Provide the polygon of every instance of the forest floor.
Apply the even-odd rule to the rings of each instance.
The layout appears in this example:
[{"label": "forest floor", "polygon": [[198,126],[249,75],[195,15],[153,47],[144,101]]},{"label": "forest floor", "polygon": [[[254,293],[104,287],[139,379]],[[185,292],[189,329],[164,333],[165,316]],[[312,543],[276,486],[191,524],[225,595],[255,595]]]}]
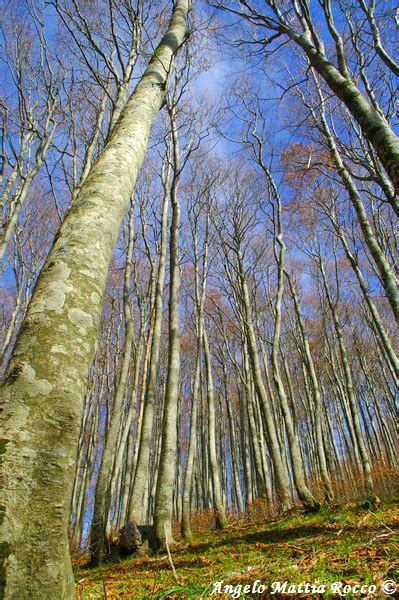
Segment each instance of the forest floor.
[{"label": "forest floor", "polygon": [[[206,598],[225,599],[234,597],[247,598],[378,598],[399,597],[385,595],[380,588],[385,580],[399,580],[397,565],[398,550],[396,532],[399,524],[398,501],[386,500],[377,508],[371,511],[352,504],[332,509],[323,509],[316,514],[293,513],[264,524],[244,520],[232,522],[224,531],[207,530],[197,531],[193,543],[180,541],[170,549],[177,576],[175,580],[167,553],[152,557],[134,557],[93,568],[82,567],[83,557],[75,563],[78,598],[82,600],[103,599],[154,599]],[[306,583],[324,585],[327,590],[323,593],[305,593],[298,590],[296,594],[279,592],[273,594],[277,582],[283,583],[287,581],[286,592],[292,584]],[[356,593],[355,584],[375,585],[375,593]],[[263,594],[253,591],[245,592],[244,585],[252,586],[257,579],[256,590],[262,583],[265,587]],[[331,591],[332,582],[341,582],[342,587]],[[344,585],[352,586],[350,593],[345,593]],[[224,589],[227,584],[234,587]]]}]

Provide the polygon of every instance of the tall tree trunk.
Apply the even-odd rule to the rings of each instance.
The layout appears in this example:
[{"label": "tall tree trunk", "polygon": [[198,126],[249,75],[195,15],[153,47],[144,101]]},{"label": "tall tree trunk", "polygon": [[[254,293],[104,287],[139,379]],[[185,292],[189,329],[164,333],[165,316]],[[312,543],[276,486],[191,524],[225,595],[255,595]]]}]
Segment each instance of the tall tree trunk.
[{"label": "tall tree trunk", "polygon": [[169,340],[167,377],[162,428],[162,441],[155,501],[154,518],[156,541],[157,546],[162,547],[173,544],[172,528],[173,508],[173,495],[175,479],[177,448],[177,415],[179,388],[180,364],[180,325],[179,310],[180,288],[179,241],[180,208],[177,190],[181,172],[179,162],[179,153],[177,127],[175,116],[175,103],[169,110],[170,115],[173,146],[173,154],[174,172],[170,194],[172,211],[172,216],[170,230],[170,279],[169,302]]},{"label": "tall tree trunk", "polygon": [[241,454],[243,458],[246,505],[246,511],[249,515],[253,499],[253,480],[252,475],[251,452],[251,446],[248,433],[247,420],[245,395],[246,393],[245,386],[243,385],[238,387],[240,407],[240,434]]},{"label": "tall tree trunk", "polygon": [[165,85],[175,53],[185,38],[189,0],[178,0],[174,6],[171,22],[150,63],[123,111],[104,150],[97,160],[63,223],[38,280],[1,389],[4,405],[4,423],[1,444],[3,481],[0,504],[3,515],[1,534],[2,573],[0,578],[3,598],[42,598],[44,588],[47,597],[64,599],[75,597],[74,583],[68,547],[68,522],[80,421],[87,374],[96,342],[106,279],[120,225],[127,208],[146,149],[151,128],[165,98]]},{"label": "tall tree trunk", "polygon": [[120,375],[116,390],[112,414],[100,464],[99,473],[95,493],[90,545],[91,554],[94,561],[101,561],[106,555],[106,533],[107,511],[111,501],[111,479],[110,475],[113,463],[115,450],[117,446],[122,422],[125,397],[128,381],[135,328],[133,314],[130,305],[130,293],[134,238],[134,205],[132,201],[129,213],[128,230],[128,244],[126,254],[125,270],[123,292],[123,304],[125,323],[125,334]]},{"label": "tall tree trunk", "polygon": [[272,461],[277,490],[281,504],[284,510],[288,509],[291,504],[291,497],[289,487],[289,476],[283,461],[271,408],[267,392],[262,377],[259,357],[252,318],[252,311],[247,284],[245,279],[243,267],[239,256],[239,265],[244,308],[245,312],[245,327],[246,331],[249,356],[255,388],[262,404],[262,410],[264,414],[268,440],[269,449]]},{"label": "tall tree trunk", "polygon": [[312,495],[306,484],[304,468],[298,438],[280,371],[279,360],[279,353],[282,317],[282,301],[284,290],[284,276],[286,247],[283,236],[282,209],[280,196],[274,181],[269,171],[263,167],[269,185],[276,204],[273,208],[273,222],[275,239],[274,252],[277,265],[277,294],[274,309],[274,329],[271,358],[273,377],[285,423],[291,460],[294,483],[299,498],[304,505],[312,509],[318,509],[320,505]]},{"label": "tall tree trunk", "polygon": [[195,371],[193,387],[192,400],[190,419],[189,446],[187,456],[186,468],[184,478],[182,504],[182,511],[181,532],[184,539],[190,540],[192,536],[190,524],[190,510],[192,489],[194,470],[194,463],[197,444],[197,421],[201,366],[202,344],[198,336],[197,345],[197,351]]},{"label": "tall tree trunk", "polygon": [[161,230],[161,241],[158,266],[158,272],[155,292],[154,317],[148,374],[145,384],[145,391],[140,436],[138,442],[137,462],[134,477],[129,510],[129,519],[139,524],[144,524],[147,510],[144,498],[148,485],[148,478],[152,437],[153,433],[154,412],[158,389],[159,358],[161,337],[163,309],[163,297],[166,263],[168,213],[170,194],[170,170],[168,165],[164,180],[164,195]]},{"label": "tall tree trunk", "polygon": [[206,220],[206,233],[205,237],[202,261],[202,282],[200,282],[198,246],[197,223],[198,219],[196,219],[193,228],[193,238],[195,267],[195,294],[197,318],[197,350],[191,409],[190,422],[189,444],[183,488],[182,503],[182,511],[181,530],[182,536],[186,539],[191,539],[192,535],[190,525],[190,508],[193,480],[194,468],[194,463],[197,446],[197,420],[199,396],[201,381],[202,348],[203,336],[203,314],[206,292],[206,274],[208,262],[208,230],[209,216],[207,213]]},{"label": "tall tree trunk", "polygon": [[235,429],[234,418],[228,391],[226,366],[223,362],[223,369],[225,393],[225,399],[227,411],[230,446],[231,465],[238,513],[243,514],[244,512],[244,505],[241,491],[240,474],[240,461],[238,453],[238,448]]},{"label": "tall tree trunk", "polygon": [[219,465],[217,457],[216,436],[216,422],[215,405],[211,358],[208,339],[206,331],[204,326],[203,335],[203,343],[206,369],[207,391],[208,425],[208,439],[209,459],[212,483],[214,505],[216,516],[216,528],[223,529],[227,523],[224,505],[222,499],[219,472]]},{"label": "tall tree trunk", "polygon": [[321,48],[316,48],[307,34],[303,35],[293,29],[289,28],[286,32],[305,52],[311,65],[324,80],[330,88],[346,106],[361,128],[365,137],[374,148],[381,162],[392,182],[397,194],[399,191],[399,140],[383,115],[372,106],[361,92],[349,75],[343,75],[327,58]]},{"label": "tall tree trunk", "polygon": [[374,487],[369,456],[365,444],[361,428],[356,397],[353,386],[353,381],[350,366],[348,360],[347,352],[342,333],[335,305],[332,299],[323,263],[320,259],[320,269],[327,298],[333,319],[335,331],[337,336],[342,365],[344,374],[345,385],[349,402],[349,406],[352,418],[354,431],[359,450],[364,478],[366,493],[371,500],[374,498]]},{"label": "tall tree trunk", "polygon": [[330,478],[328,471],[323,442],[322,421],[323,417],[322,412],[322,402],[321,393],[312,355],[310,350],[309,343],[302,315],[300,309],[298,296],[292,279],[287,271],[286,276],[288,280],[291,293],[294,303],[295,310],[297,317],[301,334],[306,366],[311,381],[315,404],[315,427],[317,454],[325,493],[328,501],[332,500],[333,495]]},{"label": "tall tree trunk", "polygon": [[386,353],[391,368],[397,383],[399,377],[399,361],[394,348],[385,329],[377,308],[373,300],[368,286],[358,263],[357,257],[352,253],[350,249],[344,233],[337,220],[334,216],[329,215],[330,219],[341,242],[346,255],[357,278],[365,301],[369,309],[376,330],[380,338],[383,347]]},{"label": "tall tree trunk", "polygon": [[[381,248],[374,233],[368,217],[361,197],[354,181],[346,167],[339,152],[333,135],[326,119],[324,104],[324,99],[320,89],[316,81],[318,94],[320,101],[320,117],[323,129],[323,133],[330,151],[332,159],[343,184],[346,188],[350,199],[356,212],[359,224],[367,246],[374,261],[380,275],[382,283],[396,319],[399,319],[399,286],[397,278],[393,269]],[[397,173],[396,185],[399,185],[399,141],[396,137],[397,143],[396,154],[396,175]],[[399,194],[399,188],[397,190]]]}]

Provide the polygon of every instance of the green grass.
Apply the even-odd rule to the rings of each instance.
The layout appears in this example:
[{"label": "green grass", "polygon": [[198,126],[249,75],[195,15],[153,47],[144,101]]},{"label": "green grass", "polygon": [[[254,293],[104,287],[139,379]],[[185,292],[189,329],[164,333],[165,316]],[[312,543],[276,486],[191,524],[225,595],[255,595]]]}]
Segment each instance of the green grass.
[{"label": "green grass", "polygon": [[[75,567],[78,596],[81,600],[112,599],[214,598],[232,598],[229,594],[211,595],[214,582],[223,581],[223,585],[244,585],[259,580],[268,588],[274,581],[288,581],[291,585],[303,582],[325,584],[329,589],[329,583],[342,580],[346,584],[375,584],[378,588],[374,598],[386,597],[379,590],[384,579],[395,579],[394,559],[398,556],[397,543],[394,532],[398,522],[398,504],[394,501],[384,501],[380,507],[372,512],[352,505],[331,509],[323,509],[317,514],[296,513],[269,523],[256,523],[245,521],[233,523],[221,532],[213,530],[197,533],[193,542],[189,544],[180,540],[171,550],[178,578],[176,583],[166,554],[149,557],[131,558],[94,568]],[[295,596],[310,598],[335,597],[328,591],[323,595]],[[272,595],[265,593],[262,598],[296,597],[292,595]],[[240,598],[261,597],[249,594],[241,594]]]}]

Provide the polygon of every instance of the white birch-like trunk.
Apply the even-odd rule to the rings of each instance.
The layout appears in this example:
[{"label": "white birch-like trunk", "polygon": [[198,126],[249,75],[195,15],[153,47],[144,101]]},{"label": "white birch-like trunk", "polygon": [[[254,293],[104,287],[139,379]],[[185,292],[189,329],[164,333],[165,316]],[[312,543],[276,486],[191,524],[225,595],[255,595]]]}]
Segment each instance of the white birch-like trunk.
[{"label": "white birch-like trunk", "polygon": [[106,279],[120,225],[127,208],[146,149],[152,125],[164,101],[166,82],[175,52],[185,39],[189,0],[180,0],[175,3],[169,27],[115,127],[105,148],[94,165],[65,219],[38,280],[1,389],[4,417],[0,449],[2,461],[2,486],[0,503],[3,516],[1,527],[2,597],[8,600],[50,598],[64,599],[76,597],[67,540],[70,504],[86,376],[96,343]]}]

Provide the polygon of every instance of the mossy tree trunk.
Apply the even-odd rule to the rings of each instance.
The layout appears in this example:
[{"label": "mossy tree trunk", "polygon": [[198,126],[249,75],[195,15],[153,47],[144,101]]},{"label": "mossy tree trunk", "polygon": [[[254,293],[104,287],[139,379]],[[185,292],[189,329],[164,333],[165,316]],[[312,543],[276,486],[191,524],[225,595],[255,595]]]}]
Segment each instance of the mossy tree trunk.
[{"label": "mossy tree trunk", "polygon": [[1,389],[4,417],[0,450],[2,455],[1,528],[2,569],[0,577],[1,597],[9,600],[27,598],[75,598],[74,583],[68,547],[68,523],[76,454],[86,377],[96,343],[106,279],[120,225],[127,208],[147,146],[151,127],[165,99],[165,86],[175,53],[185,38],[189,0],[177,0],[169,27],[113,130],[108,143],[94,165],[64,221],[39,277]]}]

